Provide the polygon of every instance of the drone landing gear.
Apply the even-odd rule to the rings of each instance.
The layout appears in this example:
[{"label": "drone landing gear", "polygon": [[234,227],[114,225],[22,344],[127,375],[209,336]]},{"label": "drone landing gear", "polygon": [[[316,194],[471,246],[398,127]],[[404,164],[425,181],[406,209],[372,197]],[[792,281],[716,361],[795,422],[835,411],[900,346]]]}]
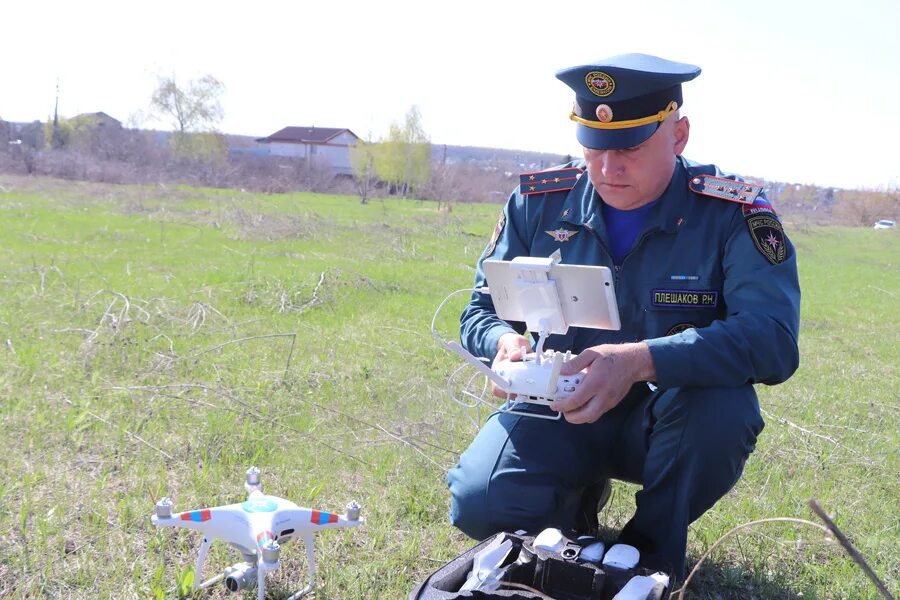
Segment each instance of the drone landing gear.
[{"label": "drone landing gear", "polygon": [[303,540],[306,551],[308,565],[309,581],[307,585],[302,589],[289,597],[287,600],[298,600],[313,591],[315,584],[315,570],[316,568],[314,552],[314,540],[312,534],[308,535],[304,535]]},{"label": "drone landing gear", "polygon": [[[213,540],[208,537],[204,536],[198,552],[198,559],[196,564],[194,590],[202,590],[224,580],[226,588],[232,592],[236,592],[252,588],[255,579],[258,600],[264,600],[265,592],[265,573],[273,567],[265,562],[262,552],[255,555],[244,553],[244,561],[226,568],[224,572],[199,583],[202,578],[205,562]],[[287,600],[299,600],[313,591],[315,587],[316,564],[314,550],[314,538],[312,534],[302,536],[306,552],[309,581],[305,587],[287,598]]]},{"label": "drone landing gear", "polygon": [[202,580],[203,568],[212,541],[209,537],[204,536],[199,549],[197,562],[195,570],[195,582],[193,586],[195,590],[205,589],[224,579],[225,573],[220,574],[200,583],[197,583]]},{"label": "drone landing gear", "polygon": [[223,572],[206,580],[201,582],[205,561],[213,540],[208,537],[204,536],[199,549],[195,572],[194,590],[202,590],[210,587],[224,580],[226,588],[232,592],[248,589],[256,585],[258,591],[257,596],[259,600],[264,600],[264,580],[266,571],[262,565],[262,556],[257,556],[243,552],[244,561],[225,568]]},{"label": "drone landing gear", "polygon": [[263,565],[263,557],[261,552],[258,557],[257,568],[257,600],[264,600],[265,592],[264,594],[265,579],[266,571]]}]

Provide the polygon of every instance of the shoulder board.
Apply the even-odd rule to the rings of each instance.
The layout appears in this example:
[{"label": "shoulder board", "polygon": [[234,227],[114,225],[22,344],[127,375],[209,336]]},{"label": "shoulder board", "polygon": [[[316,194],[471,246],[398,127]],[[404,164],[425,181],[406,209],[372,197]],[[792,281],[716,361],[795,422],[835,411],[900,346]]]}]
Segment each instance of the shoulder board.
[{"label": "shoulder board", "polygon": [[763,186],[737,180],[712,176],[699,173],[689,180],[689,189],[695,193],[752,206],[763,189]]},{"label": "shoulder board", "polygon": [[569,190],[574,187],[583,172],[580,168],[575,167],[556,170],[520,174],[520,192],[525,195]]}]

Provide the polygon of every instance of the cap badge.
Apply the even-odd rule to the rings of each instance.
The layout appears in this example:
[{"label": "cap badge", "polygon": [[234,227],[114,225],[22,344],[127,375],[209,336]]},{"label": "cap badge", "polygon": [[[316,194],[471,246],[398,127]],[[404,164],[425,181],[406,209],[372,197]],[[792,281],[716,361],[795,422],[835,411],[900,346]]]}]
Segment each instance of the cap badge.
[{"label": "cap badge", "polygon": [[599,104],[596,109],[596,114],[598,121],[605,123],[612,121],[613,115],[612,109],[608,105],[604,104]]},{"label": "cap badge", "polygon": [[595,95],[601,97],[606,97],[612,94],[615,88],[615,82],[611,76],[601,71],[590,71],[585,78],[585,82],[589,90]]},{"label": "cap badge", "polygon": [[577,230],[573,231],[567,230],[561,228],[556,230],[547,230],[544,232],[552,237],[555,241],[560,242],[567,242],[579,232]]}]

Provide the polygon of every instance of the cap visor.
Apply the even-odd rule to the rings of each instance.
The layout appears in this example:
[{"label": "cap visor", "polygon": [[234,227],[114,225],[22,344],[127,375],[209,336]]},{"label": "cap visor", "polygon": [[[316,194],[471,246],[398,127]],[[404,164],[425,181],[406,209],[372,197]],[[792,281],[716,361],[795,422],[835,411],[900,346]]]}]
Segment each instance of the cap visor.
[{"label": "cap visor", "polygon": [[583,146],[591,149],[604,150],[623,149],[636,146],[647,140],[658,129],[658,123],[651,123],[644,125],[623,129],[597,129],[576,123],[576,136],[579,143]]}]

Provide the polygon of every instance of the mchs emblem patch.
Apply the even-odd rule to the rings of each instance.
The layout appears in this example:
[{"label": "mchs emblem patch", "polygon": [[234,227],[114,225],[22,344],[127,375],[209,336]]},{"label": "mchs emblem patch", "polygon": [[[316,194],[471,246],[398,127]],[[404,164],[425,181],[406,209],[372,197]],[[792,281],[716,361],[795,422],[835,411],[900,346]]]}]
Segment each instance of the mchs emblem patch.
[{"label": "mchs emblem patch", "polygon": [[759,212],[745,217],[752,238],[758,250],[773,264],[781,264],[786,258],[785,238],[782,226],[775,215],[769,212]]}]

